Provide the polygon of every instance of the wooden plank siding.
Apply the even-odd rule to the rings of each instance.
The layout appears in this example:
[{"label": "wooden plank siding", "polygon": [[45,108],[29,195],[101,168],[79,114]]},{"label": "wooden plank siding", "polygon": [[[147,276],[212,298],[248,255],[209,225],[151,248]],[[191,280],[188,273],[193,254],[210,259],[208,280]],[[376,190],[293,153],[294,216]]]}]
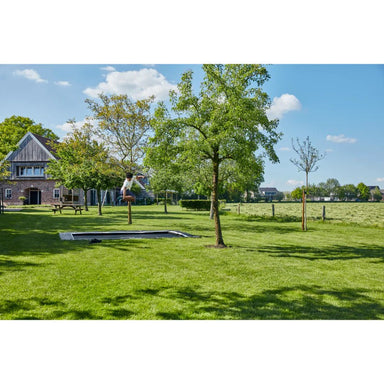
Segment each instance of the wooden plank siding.
[{"label": "wooden plank siding", "polygon": [[30,162],[28,163],[37,162],[46,162],[52,158],[46,150],[42,148],[41,144],[34,140],[29,136],[23,141],[17,150],[16,150],[9,156],[8,161],[15,162]]}]

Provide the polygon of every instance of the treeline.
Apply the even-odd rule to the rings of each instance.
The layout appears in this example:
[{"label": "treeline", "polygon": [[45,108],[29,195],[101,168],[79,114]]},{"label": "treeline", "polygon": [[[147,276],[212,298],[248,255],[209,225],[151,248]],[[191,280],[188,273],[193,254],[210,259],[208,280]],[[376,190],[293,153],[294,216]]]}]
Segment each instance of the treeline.
[{"label": "treeline", "polygon": [[[321,182],[318,184],[310,184],[307,193],[307,198],[313,200],[320,200],[324,198],[329,198],[330,200],[347,201],[366,201],[370,200],[377,201],[382,201],[382,195],[378,187],[372,190],[362,182],[355,186],[352,184],[341,185],[337,179],[333,178],[329,178],[326,182]],[[286,200],[300,200],[302,197],[304,187],[298,187],[290,193],[286,195]]]}]

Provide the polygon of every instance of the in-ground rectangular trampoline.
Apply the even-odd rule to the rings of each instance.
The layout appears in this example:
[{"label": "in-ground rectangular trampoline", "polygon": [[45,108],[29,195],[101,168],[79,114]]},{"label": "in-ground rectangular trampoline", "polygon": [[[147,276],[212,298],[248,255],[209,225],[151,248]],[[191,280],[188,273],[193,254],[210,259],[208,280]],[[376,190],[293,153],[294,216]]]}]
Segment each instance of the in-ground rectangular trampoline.
[{"label": "in-ground rectangular trampoline", "polygon": [[198,238],[199,236],[192,235],[187,233],[171,230],[157,230],[155,231],[123,231],[101,232],[69,232],[59,233],[61,240],[105,240],[128,239],[141,239],[174,238]]}]

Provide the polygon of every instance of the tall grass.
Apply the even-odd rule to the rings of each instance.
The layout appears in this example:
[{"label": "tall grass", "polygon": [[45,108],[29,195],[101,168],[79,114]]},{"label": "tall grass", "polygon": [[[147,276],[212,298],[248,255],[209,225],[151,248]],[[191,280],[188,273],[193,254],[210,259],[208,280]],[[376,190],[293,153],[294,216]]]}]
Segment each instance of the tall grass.
[{"label": "tall grass", "polygon": [[[328,202],[307,202],[307,215],[309,220],[317,221],[322,219],[322,212],[323,206],[325,206],[326,220],[339,223],[353,223],[368,226],[373,226],[384,227],[384,203],[350,203]],[[241,214],[268,217],[272,217],[272,203],[241,203],[240,208]],[[301,220],[302,211],[302,207],[301,203],[274,203],[275,217],[280,218],[287,216]],[[238,212],[238,204],[226,204],[226,208],[231,210],[234,214]]]}]

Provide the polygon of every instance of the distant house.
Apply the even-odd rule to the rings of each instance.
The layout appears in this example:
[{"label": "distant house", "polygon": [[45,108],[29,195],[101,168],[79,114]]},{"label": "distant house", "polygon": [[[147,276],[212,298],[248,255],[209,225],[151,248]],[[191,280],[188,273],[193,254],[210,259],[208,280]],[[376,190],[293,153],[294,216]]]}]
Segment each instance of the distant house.
[{"label": "distant house", "polygon": [[54,149],[50,146],[51,140],[36,134],[29,132],[19,141],[16,150],[9,153],[4,160],[9,162],[10,166],[10,175],[7,182],[0,182],[0,186],[4,192],[4,204],[32,204],[37,205],[54,203],[58,201],[66,191],[61,188],[55,187],[55,180],[49,180],[46,171],[48,161],[55,158]]},{"label": "distant house", "polygon": [[371,196],[371,200],[373,200],[373,193],[377,188],[380,191],[384,199],[384,190],[380,189],[380,187],[378,186],[368,186],[368,187],[370,191]]},{"label": "distant house", "polygon": [[275,187],[261,187],[260,186],[259,191],[260,196],[268,200],[272,201],[276,196],[279,192]]}]

